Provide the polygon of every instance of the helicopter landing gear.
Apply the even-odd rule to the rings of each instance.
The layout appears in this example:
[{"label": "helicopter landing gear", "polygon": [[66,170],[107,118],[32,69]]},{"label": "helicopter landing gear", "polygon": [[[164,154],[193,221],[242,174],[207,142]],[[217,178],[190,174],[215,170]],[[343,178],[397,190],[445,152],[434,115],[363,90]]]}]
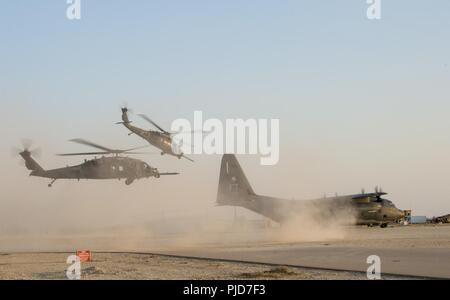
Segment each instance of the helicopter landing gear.
[{"label": "helicopter landing gear", "polygon": [[52,180],[48,185],[49,188],[52,187],[53,183],[57,180],[56,179],[52,179]]}]

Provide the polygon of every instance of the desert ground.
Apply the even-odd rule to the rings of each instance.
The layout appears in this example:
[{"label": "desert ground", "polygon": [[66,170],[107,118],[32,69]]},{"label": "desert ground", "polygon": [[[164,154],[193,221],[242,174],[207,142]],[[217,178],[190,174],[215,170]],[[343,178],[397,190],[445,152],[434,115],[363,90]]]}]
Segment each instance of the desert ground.
[{"label": "desert ground", "polygon": [[[163,279],[210,280],[285,279],[311,280],[316,279],[359,280],[367,278],[365,273],[326,270],[308,269],[304,268],[245,263],[229,262],[213,260],[193,259],[147,254],[125,253],[101,253],[94,253],[94,261],[82,263],[81,279],[86,280],[147,279]],[[68,266],[65,262],[70,253],[2,253],[0,257],[0,280],[66,280],[66,270]],[[387,276],[383,279],[402,279],[408,277]]]},{"label": "desert ground", "polygon": [[77,249],[88,249],[93,251],[94,261],[82,264],[82,279],[366,279],[367,264],[366,260],[369,255],[378,255],[381,260],[382,279],[422,278],[450,278],[450,225],[440,225],[425,225],[391,226],[387,228],[350,227],[338,232],[334,229],[329,232],[315,231],[311,235],[289,236],[279,228],[237,229],[219,232],[203,231],[197,234],[185,232],[159,234],[130,228],[108,231],[108,234],[99,232],[64,236],[4,236],[0,238],[0,279],[65,279],[66,258]]}]

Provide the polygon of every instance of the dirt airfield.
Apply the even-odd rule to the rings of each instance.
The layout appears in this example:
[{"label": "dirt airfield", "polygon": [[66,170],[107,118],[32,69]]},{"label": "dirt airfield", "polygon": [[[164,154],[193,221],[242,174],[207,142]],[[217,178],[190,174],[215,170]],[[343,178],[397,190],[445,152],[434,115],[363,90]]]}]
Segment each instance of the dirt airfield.
[{"label": "dirt airfield", "polygon": [[0,279],[65,279],[66,261],[67,257],[77,249],[88,249],[93,251],[93,262],[82,264],[82,279],[366,279],[367,264],[366,259],[368,255],[379,255],[382,263],[382,279],[424,278],[450,278],[450,225],[411,225],[409,226],[395,226],[384,229],[363,227],[347,227],[342,234],[334,237],[323,235],[315,239],[310,236],[305,239],[298,238],[286,239],[279,228],[238,228],[219,232],[215,230],[201,231],[196,236],[185,232],[161,233],[125,228],[110,230],[107,234],[99,232],[61,236],[52,235],[28,236],[1,236],[0,241]]}]

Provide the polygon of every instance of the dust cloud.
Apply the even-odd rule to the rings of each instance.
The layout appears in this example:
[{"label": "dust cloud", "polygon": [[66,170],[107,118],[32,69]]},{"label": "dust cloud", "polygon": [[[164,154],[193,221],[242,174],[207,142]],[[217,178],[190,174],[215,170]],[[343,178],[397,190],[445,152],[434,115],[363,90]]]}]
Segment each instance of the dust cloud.
[{"label": "dust cloud", "polygon": [[1,251],[71,251],[84,248],[99,251],[160,251],[204,247],[249,247],[266,244],[338,240],[346,237],[349,220],[342,215],[338,218],[324,222],[305,211],[282,225],[273,222],[241,209],[237,218],[233,214],[233,208],[213,207],[205,207],[202,214],[165,213],[142,222],[139,221],[113,225],[75,226],[67,224],[55,230],[40,231],[36,229],[14,234],[3,234],[0,241]]},{"label": "dust cloud", "polygon": [[[349,217],[344,215],[330,223],[315,217],[313,211],[303,210],[296,217],[281,226],[243,208],[223,207],[215,206],[221,156],[199,158],[195,164],[168,158],[142,157],[142,159],[164,171],[180,171],[181,175],[156,179],[152,178],[139,180],[127,187],[123,181],[108,180],[104,181],[94,181],[58,180],[52,188],[48,188],[46,179],[27,176],[29,172],[16,160],[7,161],[6,168],[1,171],[4,185],[1,191],[0,214],[0,251],[71,251],[82,248],[94,250],[131,251],[171,250],[188,247],[200,247],[217,246],[224,247],[240,245],[247,247],[256,244],[264,244],[339,239],[345,237],[346,230],[344,224]],[[64,165],[64,160],[47,155],[37,160],[45,169]],[[70,165],[81,163],[80,158],[69,161]]]},{"label": "dust cloud", "polygon": [[327,241],[343,239],[347,238],[349,235],[349,230],[356,222],[356,216],[354,211],[349,208],[343,208],[338,210],[331,216],[324,217],[321,211],[322,207],[310,206],[306,206],[303,210],[299,211],[282,226],[279,233],[278,240],[286,242],[306,242]]},{"label": "dust cloud", "polygon": [[[151,156],[137,157],[164,171],[179,171],[181,175],[177,176],[137,180],[130,186],[126,186],[123,181],[109,180],[57,180],[52,188],[47,187],[48,179],[31,177],[18,157],[11,159],[9,146],[3,149],[4,165],[0,172],[3,184],[0,194],[0,251],[71,251],[82,248],[94,250],[129,251],[144,251],[174,249],[188,247],[228,246],[235,245],[250,246],[254,244],[311,241],[345,238],[345,229],[340,218],[331,223],[325,223],[306,210],[282,226],[242,208],[215,207],[221,156],[204,156],[197,158],[195,164],[169,157]],[[37,145],[43,149],[43,157],[36,159],[43,168],[48,169],[82,163],[83,157],[66,158],[54,157],[52,153],[71,151],[83,151],[87,149],[70,146],[59,146],[40,137]],[[98,143],[119,148],[142,144],[138,138],[130,142],[127,135],[122,139],[112,138],[92,139]],[[252,170],[258,165],[252,163],[245,167],[253,178]],[[268,190],[263,192],[277,194],[277,190]],[[14,145],[15,141],[10,141],[9,145]]]}]

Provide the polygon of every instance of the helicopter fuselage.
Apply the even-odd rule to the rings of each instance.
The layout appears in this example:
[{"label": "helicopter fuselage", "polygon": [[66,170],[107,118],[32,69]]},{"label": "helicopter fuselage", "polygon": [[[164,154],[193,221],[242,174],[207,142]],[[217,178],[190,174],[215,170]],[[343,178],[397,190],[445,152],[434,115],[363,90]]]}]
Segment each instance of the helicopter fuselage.
[{"label": "helicopter fuselage", "polygon": [[127,157],[116,156],[114,157],[104,157],[87,160],[83,163],[78,165],[48,170],[33,170],[29,176],[35,176],[56,179],[120,179],[125,178],[129,184],[136,179],[152,177],[159,177],[159,173],[156,168],[152,168],[146,163],[141,160]]},{"label": "helicopter fuselage", "polygon": [[162,151],[161,154],[167,154],[179,157],[182,156],[182,153],[175,153],[173,147],[173,141],[170,135],[163,132],[148,130],[144,130],[129,124],[130,123],[124,123],[124,126],[128,129],[133,133],[139,136],[144,139],[150,144]]}]

